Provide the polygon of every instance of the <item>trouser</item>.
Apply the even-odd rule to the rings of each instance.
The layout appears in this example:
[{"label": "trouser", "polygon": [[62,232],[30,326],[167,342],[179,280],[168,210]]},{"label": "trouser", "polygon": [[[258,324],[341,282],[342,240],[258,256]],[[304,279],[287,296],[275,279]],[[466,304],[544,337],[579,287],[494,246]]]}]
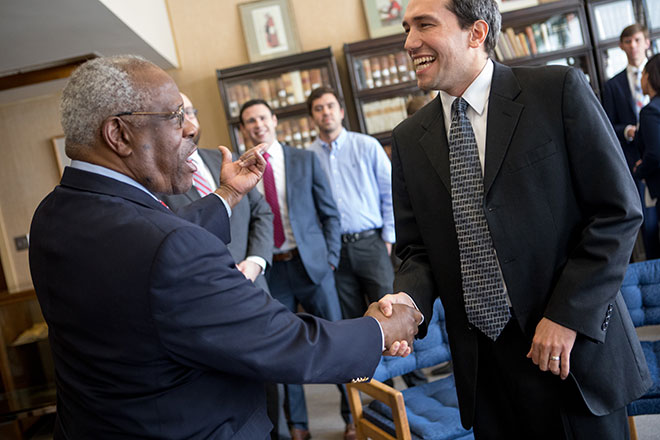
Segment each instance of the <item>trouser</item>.
[{"label": "trouser", "polygon": [[335,273],[335,280],[343,317],[347,319],[361,317],[365,312],[369,303],[376,301],[388,293],[392,293],[394,276],[392,265],[385,244],[378,233],[356,241],[342,244],[339,265]]}]

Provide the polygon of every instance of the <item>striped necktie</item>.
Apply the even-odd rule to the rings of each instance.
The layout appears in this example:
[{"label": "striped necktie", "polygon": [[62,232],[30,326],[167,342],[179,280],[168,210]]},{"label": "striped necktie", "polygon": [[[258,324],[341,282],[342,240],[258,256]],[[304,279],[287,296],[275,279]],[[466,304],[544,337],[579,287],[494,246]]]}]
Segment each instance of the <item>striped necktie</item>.
[{"label": "striped necktie", "polygon": [[492,340],[496,340],[511,317],[505,293],[504,285],[495,253],[495,249],[484,212],[484,192],[483,179],[476,140],[471,124],[466,114],[468,103],[460,96],[452,105],[452,117],[448,141],[449,145],[450,173],[452,208],[458,242],[464,303],[467,317],[470,322]]},{"label": "striped necktie", "polygon": [[642,71],[638,69],[639,70],[635,70],[635,97],[634,95],[635,103],[635,112],[637,120],[639,120],[639,113],[641,109],[645,104],[644,99],[644,94],[641,87],[641,79]]},{"label": "striped necktie", "polygon": [[209,183],[202,175],[197,169],[193,174],[193,185],[200,195],[202,197],[204,197],[212,192],[211,186]]}]

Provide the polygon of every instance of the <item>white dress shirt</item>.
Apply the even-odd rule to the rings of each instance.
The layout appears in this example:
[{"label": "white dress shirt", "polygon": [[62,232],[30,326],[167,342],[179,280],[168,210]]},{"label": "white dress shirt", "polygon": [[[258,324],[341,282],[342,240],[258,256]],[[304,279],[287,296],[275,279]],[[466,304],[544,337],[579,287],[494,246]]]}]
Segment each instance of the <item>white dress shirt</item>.
[{"label": "white dress shirt", "polygon": [[[277,197],[285,236],[285,240],[281,247],[274,250],[274,254],[282,253],[293,249],[297,247],[290,222],[286,190],[286,174],[283,150],[282,145],[277,141],[270,145],[266,151],[270,156],[268,160],[272,168],[275,184],[277,191]],[[265,196],[263,181],[261,179],[256,186],[260,193]]]}]

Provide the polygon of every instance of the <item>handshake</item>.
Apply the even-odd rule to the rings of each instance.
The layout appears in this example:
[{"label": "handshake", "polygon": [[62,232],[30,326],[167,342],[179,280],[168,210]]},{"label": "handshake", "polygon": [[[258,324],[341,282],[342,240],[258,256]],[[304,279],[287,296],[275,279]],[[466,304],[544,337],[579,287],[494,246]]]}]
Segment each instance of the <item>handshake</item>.
[{"label": "handshake", "polygon": [[380,324],[383,331],[385,343],[385,348],[384,355],[405,357],[412,352],[412,345],[414,337],[418,331],[418,326],[421,320],[422,316],[420,312],[410,305],[410,300],[404,302],[396,301],[395,297],[400,295],[388,295],[383,298],[377,303],[371,303],[364,316],[370,316],[376,319]]}]

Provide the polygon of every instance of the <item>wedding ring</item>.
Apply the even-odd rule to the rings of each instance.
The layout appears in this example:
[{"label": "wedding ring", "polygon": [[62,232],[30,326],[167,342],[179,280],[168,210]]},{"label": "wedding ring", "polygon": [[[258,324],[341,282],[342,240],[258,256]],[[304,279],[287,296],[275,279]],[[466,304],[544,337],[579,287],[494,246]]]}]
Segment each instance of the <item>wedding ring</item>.
[{"label": "wedding ring", "polygon": [[553,361],[560,361],[560,356],[550,356],[550,360]]}]

